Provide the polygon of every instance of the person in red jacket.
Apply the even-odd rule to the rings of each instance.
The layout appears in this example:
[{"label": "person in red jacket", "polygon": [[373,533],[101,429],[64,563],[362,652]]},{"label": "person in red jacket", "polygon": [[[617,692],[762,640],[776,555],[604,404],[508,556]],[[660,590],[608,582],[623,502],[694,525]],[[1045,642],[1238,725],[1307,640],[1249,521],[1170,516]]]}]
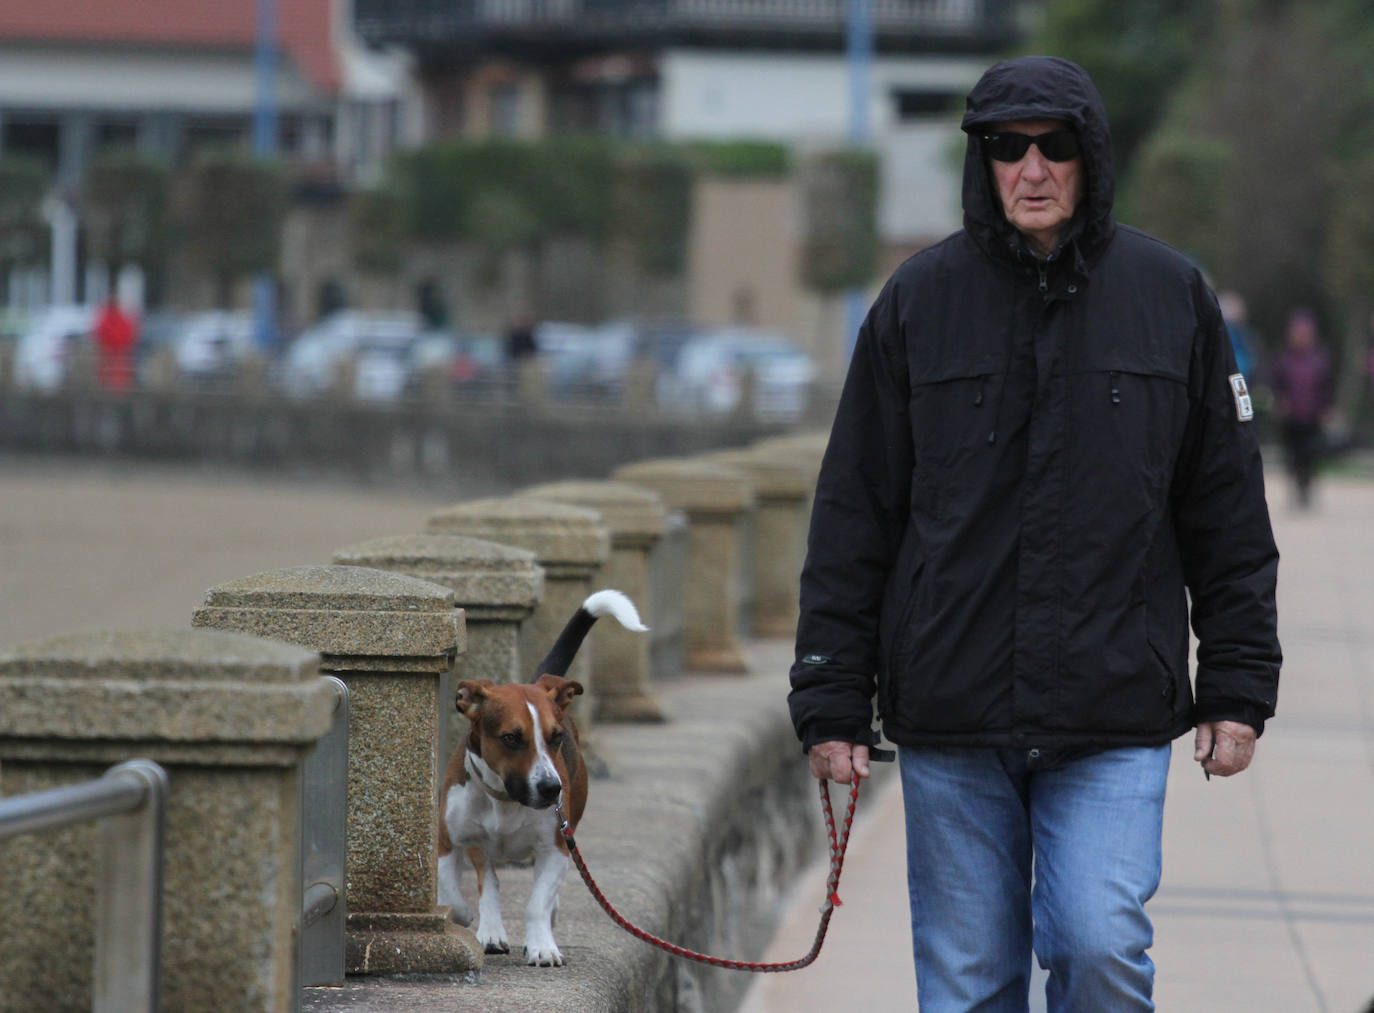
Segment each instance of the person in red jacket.
[{"label": "person in red jacket", "polygon": [[132,387],[134,372],[134,352],[137,339],[137,321],[121,307],[112,295],[103,306],[95,324],[94,333],[98,356],[98,377],[101,388],[116,391],[126,391]]}]

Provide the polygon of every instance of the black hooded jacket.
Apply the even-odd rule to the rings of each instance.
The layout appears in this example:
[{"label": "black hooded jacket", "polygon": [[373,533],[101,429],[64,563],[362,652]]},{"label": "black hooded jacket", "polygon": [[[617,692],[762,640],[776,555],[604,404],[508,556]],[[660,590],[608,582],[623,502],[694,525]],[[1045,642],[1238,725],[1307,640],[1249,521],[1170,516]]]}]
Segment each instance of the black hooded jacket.
[{"label": "black hooded jacket", "polygon": [[[886,736],[900,745],[964,745],[1071,750],[1166,743],[1202,720],[1240,720],[1260,729],[1274,710],[1280,661],[1275,604],[1277,561],[1249,408],[1214,296],[1195,267],[1171,247],[1114,221],[1110,136],[1102,103],[1086,73],[1066,60],[1029,56],[992,67],[969,94],[963,126],[969,135],[963,182],[964,229],[899,266],[875,302],[860,331],[820,474],[804,571],[790,710],[805,749],[821,741],[870,742],[874,698]],[[1044,261],[1033,255],[1004,216],[983,152],[980,128],[996,121],[1065,120],[1079,133],[1087,188],[1058,250]],[[1189,597],[1197,642],[1196,695],[1189,677]]]}]

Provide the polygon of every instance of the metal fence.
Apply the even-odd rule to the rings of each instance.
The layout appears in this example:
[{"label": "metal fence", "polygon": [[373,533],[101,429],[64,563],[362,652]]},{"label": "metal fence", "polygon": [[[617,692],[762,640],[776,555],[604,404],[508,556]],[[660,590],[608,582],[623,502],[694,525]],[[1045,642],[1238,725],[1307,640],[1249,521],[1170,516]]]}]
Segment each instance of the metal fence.
[{"label": "metal fence", "polygon": [[0,800],[0,839],[69,826],[90,820],[100,820],[101,840],[98,853],[93,1004],[94,1013],[153,1013],[159,1008],[159,973],[162,923],[163,849],[168,778],[162,767],[148,760],[135,759],[114,767],[96,780]]}]

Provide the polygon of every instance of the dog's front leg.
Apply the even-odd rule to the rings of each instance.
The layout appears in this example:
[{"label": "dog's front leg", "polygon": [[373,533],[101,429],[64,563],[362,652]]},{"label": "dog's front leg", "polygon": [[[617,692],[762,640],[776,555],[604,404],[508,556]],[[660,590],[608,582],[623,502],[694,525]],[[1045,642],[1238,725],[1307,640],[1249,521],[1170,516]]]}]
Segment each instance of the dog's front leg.
[{"label": "dog's front leg", "polygon": [[470,864],[461,849],[455,849],[440,856],[438,862],[438,903],[449,907],[451,920],[460,925],[469,926],[473,920],[473,912],[461,892],[462,873]]},{"label": "dog's front leg", "polygon": [[534,868],[533,887],[526,911],[526,931],[524,948],[527,964],[539,966],[562,966],[563,959],[553,937],[553,919],[557,906],[557,894],[570,863],[568,856],[551,846],[536,855]]},{"label": "dog's front leg", "polygon": [[479,895],[476,937],[487,954],[509,953],[509,944],[502,918],[499,883],[494,864],[486,861],[487,856],[469,851],[469,858],[475,868]]}]

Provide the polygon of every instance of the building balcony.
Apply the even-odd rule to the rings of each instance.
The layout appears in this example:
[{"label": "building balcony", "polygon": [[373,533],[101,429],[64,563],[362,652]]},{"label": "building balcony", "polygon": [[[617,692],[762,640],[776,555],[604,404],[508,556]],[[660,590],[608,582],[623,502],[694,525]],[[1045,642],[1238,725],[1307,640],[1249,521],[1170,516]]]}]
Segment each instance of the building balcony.
[{"label": "building balcony", "polygon": [[[360,37],[375,45],[400,44],[428,57],[452,59],[475,53],[549,59],[601,49],[677,45],[823,50],[843,48],[849,0],[355,0],[355,24]],[[1019,36],[1019,26],[1014,0],[868,0],[875,42],[878,51],[985,52],[1001,48]]]}]

